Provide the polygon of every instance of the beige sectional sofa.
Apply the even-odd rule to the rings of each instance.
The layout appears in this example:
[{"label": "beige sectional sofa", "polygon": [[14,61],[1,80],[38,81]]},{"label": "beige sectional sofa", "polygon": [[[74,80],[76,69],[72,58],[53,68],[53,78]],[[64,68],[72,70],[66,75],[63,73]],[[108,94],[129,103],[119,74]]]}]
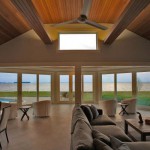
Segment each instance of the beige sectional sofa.
[{"label": "beige sectional sofa", "polygon": [[[132,150],[140,150],[144,149],[145,150],[149,150],[150,148],[150,142],[133,142],[124,132],[121,128],[117,127],[113,121],[107,116],[102,114],[102,110],[101,112],[97,118],[96,122],[98,123],[94,124],[91,124],[88,119],[83,110],[80,106],[75,106],[72,113],[71,133],[71,145],[70,150],[97,150],[94,145],[93,142],[94,141],[93,134],[92,134],[94,129],[105,135],[109,137],[110,136],[112,136],[118,139],[126,144]],[[100,150],[104,150],[102,149],[97,149]],[[110,124],[108,123],[109,121],[110,123]]]}]

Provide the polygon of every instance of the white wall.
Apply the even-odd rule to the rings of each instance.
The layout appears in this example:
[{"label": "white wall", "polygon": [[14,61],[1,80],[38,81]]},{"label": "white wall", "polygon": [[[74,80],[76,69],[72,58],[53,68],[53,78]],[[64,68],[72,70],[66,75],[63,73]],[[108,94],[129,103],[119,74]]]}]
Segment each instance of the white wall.
[{"label": "white wall", "polygon": [[77,51],[75,52],[71,51],[67,51],[63,52],[58,51],[58,44],[56,40],[52,45],[45,45],[39,38],[33,30],[31,30],[20,36],[2,45],[0,45],[0,66],[29,66],[27,65],[34,66],[41,66],[48,65],[46,66],[60,65],[58,66],[65,65],[77,65],[75,64],[84,65],[88,65],[90,66],[95,65],[99,66],[106,65],[111,65],[109,66],[118,65],[118,66],[125,65],[131,65],[129,66],[138,65],[150,65],[150,41],[143,38],[127,30],[125,30],[111,46],[109,46],[101,44],[100,49],[99,51],[86,51],[81,52]]}]

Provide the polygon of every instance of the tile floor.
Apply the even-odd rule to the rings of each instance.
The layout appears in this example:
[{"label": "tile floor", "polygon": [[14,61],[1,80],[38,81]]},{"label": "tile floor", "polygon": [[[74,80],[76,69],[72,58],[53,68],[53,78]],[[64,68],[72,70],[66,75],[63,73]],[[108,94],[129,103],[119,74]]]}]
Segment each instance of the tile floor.
[{"label": "tile floor", "polygon": [[[31,108],[29,111],[30,120],[28,122],[25,118],[23,121],[20,121],[21,115],[22,117],[22,113],[19,109],[18,111],[18,116],[16,119],[8,121],[8,134],[10,142],[11,143],[7,144],[6,139],[4,133],[0,135],[0,139],[2,144],[3,150],[55,150],[70,150],[70,131],[72,111],[74,105],[66,104],[60,104],[58,105],[52,105],[50,110],[51,114],[50,117],[42,118],[37,118],[33,117],[32,112],[33,114],[33,110]],[[116,117],[111,118],[116,121],[122,121],[123,119],[136,117],[136,115],[122,116],[118,115],[120,108],[118,108]],[[150,111],[139,111],[145,116],[150,116]]]}]

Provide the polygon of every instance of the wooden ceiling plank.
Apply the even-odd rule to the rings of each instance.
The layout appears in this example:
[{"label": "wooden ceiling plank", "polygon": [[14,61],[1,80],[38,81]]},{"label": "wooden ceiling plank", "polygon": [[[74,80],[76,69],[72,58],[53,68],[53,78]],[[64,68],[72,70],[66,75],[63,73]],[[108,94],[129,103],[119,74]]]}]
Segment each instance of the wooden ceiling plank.
[{"label": "wooden ceiling plank", "polygon": [[[4,17],[0,15],[0,23],[1,21],[0,25],[1,31],[4,31],[5,33],[6,34],[13,38],[14,37],[16,37],[19,33],[19,31],[15,28],[13,28],[15,27],[11,25],[13,24],[11,24],[4,18],[2,18]],[[10,33],[10,31],[11,31],[11,32]]]},{"label": "wooden ceiling plank", "polygon": [[11,0],[14,5],[24,17],[28,22],[30,25],[41,39],[45,44],[51,44],[52,42],[52,41],[49,37],[44,28],[43,24],[38,16],[37,12],[31,0]]},{"label": "wooden ceiling plank", "polygon": [[106,44],[112,44],[117,37],[122,33],[135,18],[141,13],[144,8],[150,4],[150,0],[131,0],[122,14],[118,20],[114,25],[111,30],[109,34],[106,38],[104,42]]}]

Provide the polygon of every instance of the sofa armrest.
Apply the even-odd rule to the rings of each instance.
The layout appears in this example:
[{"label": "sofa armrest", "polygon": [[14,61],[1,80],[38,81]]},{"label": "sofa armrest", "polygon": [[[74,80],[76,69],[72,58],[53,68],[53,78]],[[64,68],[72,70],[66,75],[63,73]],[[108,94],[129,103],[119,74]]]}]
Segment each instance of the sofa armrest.
[{"label": "sofa armrest", "polygon": [[103,110],[101,109],[97,109],[100,116],[101,115],[103,114]]}]

